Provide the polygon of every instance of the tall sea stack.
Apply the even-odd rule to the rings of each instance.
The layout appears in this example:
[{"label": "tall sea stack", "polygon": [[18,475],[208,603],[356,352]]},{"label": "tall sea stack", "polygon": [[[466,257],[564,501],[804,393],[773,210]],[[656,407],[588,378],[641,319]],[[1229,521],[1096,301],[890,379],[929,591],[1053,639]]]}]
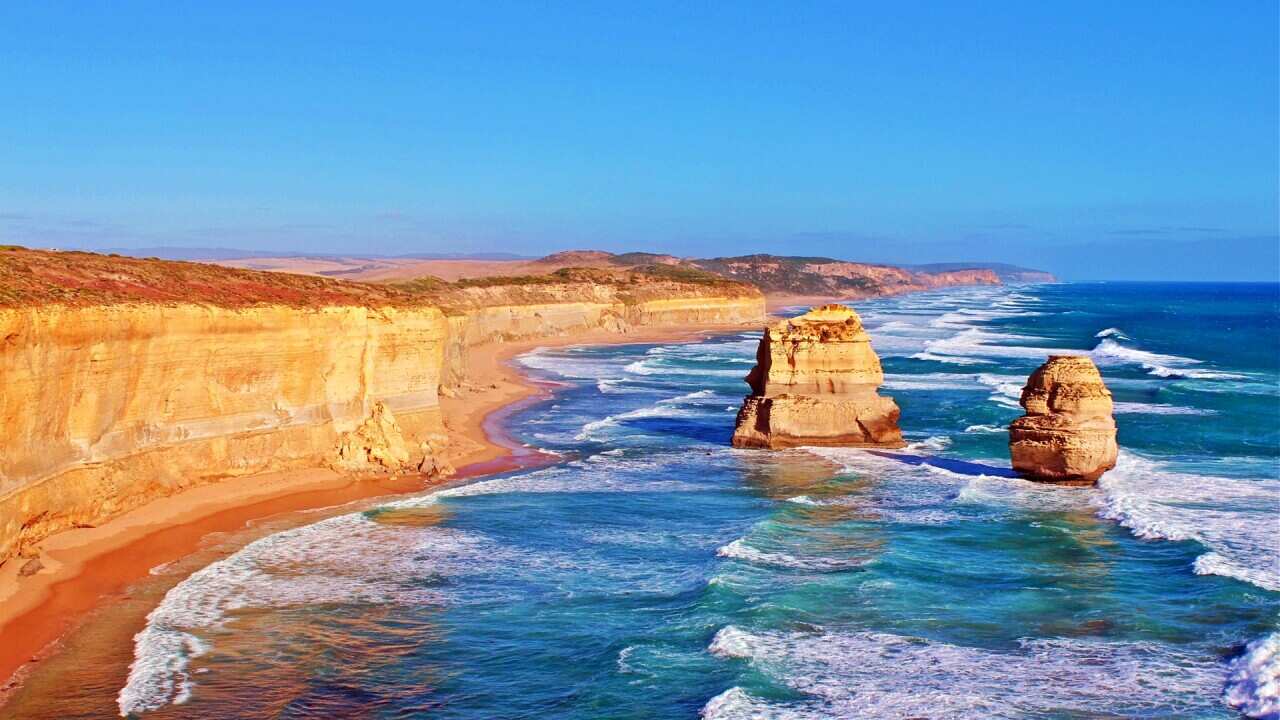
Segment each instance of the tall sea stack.
[{"label": "tall sea stack", "polygon": [[739,412],[732,442],[735,447],[760,448],[781,448],[808,445],[901,447],[903,443],[898,423],[899,409],[894,400],[876,393],[883,380],[882,367],[856,312],[842,305],[826,305],[766,328],[757,351],[757,364],[745,379],[752,389]]},{"label": "tall sea stack", "polygon": [[1030,376],[1021,396],[1021,403],[1027,414],[1015,420],[1010,427],[1010,447],[1013,469],[1031,479],[1076,484],[1093,484],[1105,472],[1115,466],[1118,452],[1112,398],[1097,368],[1089,358],[1080,356],[1050,356],[1048,360]]}]

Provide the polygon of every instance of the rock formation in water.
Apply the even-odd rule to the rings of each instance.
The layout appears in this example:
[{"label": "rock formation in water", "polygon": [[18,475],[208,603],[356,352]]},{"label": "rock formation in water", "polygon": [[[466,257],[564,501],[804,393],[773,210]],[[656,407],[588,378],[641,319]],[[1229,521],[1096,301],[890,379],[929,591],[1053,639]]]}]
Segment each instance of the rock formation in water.
[{"label": "rock formation in water", "polygon": [[739,413],[732,441],[735,447],[778,448],[808,445],[873,446],[901,447],[903,443],[898,423],[899,409],[893,399],[876,394],[883,381],[883,370],[856,312],[842,305],[826,305],[766,328],[757,352],[757,363],[745,380],[752,388]]},{"label": "rock formation in water", "polygon": [[1105,472],[1115,466],[1118,451],[1111,393],[1107,389],[1097,368],[1089,358],[1080,356],[1052,356],[1030,376],[1020,398],[1027,414],[1015,420],[1010,427],[1010,447],[1013,468],[1025,476],[1038,480],[1091,485]]}]

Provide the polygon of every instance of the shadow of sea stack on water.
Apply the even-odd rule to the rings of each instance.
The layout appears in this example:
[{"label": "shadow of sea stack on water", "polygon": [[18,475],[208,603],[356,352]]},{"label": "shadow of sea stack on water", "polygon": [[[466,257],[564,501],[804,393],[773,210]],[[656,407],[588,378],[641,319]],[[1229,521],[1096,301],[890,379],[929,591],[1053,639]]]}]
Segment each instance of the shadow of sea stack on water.
[{"label": "shadow of sea stack on water", "polygon": [[882,366],[857,313],[844,305],[825,305],[766,328],[757,351],[757,363],[745,380],[752,388],[738,415],[732,442],[735,447],[776,448],[816,445],[903,447],[904,442],[898,425],[899,409],[894,399],[876,393],[884,381]]},{"label": "shadow of sea stack on water", "polygon": [[1014,469],[1030,479],[1072,484],[1092,485],[1105,472],[1115,467],[1118,453],[1112,397],[1094,363],[1088,357],[1069,355],[1053,355],[1030,376],[1022,392],[1020,402],[1027,414],[1013,421],[1010,427],[1010,450]]}]

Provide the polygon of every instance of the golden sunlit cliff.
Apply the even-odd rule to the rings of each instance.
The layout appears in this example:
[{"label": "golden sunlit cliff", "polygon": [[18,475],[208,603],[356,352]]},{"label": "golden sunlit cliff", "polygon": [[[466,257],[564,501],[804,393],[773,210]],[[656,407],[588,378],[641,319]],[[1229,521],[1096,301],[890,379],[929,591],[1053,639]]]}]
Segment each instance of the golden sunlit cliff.
[{"label": "golden sunlit cliff", "polygon": [[404,286],[367,285],[306,276],[238,270],[207,265],[9,248],[0,251],[0,416],[7,431],[0,438],[0,560],[32,554],[35,543],[61,529],[96,524],[155,499],[226,478],[293,468],[324,466],[346,471],[414,471],[437,475],[451,473],[449,443],[439,402],[440,392],[465,379],[466,349],[477,344],[574,334],[594,329],[623,334],[634,328],[760,322],[765,300],[755,288],[721,279],[640,270],[564,272],[550,278],[516,278],[467,286],[430,281]]}]

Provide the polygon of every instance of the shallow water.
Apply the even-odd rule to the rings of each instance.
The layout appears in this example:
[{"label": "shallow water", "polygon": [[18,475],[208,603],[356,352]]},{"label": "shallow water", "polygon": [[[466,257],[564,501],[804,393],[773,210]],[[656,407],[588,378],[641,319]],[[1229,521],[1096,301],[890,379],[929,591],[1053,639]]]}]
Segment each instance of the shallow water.
[{"label": "shallow water", "polygon": [[[1188,717],[1275,716],[1280,575],[1276,528],[1280,511],[1280,341],[1276,286],[1108,284],[957,289],[857,303],[886,367],[886,389],[901,404],[908,449],[889,452],[836,449],[739,452],[726,446],[758,336],[750,332],[689,345],[578,348],[536,352],[521,359],[530,373],[569,384],[552,399],[514,416],[510,428],[525,442],[566,456],[560,465],[477,482],[269,535],[191,575],[167,593],[136,642],[133,670],[118,699],[121,709],[147,717],[740,718]],[[1096,489],[1046,487],[1010,477],[1005,432],[1024,378],[1049,351],[1090,352],[1116,396],[1122,458]]]}]

